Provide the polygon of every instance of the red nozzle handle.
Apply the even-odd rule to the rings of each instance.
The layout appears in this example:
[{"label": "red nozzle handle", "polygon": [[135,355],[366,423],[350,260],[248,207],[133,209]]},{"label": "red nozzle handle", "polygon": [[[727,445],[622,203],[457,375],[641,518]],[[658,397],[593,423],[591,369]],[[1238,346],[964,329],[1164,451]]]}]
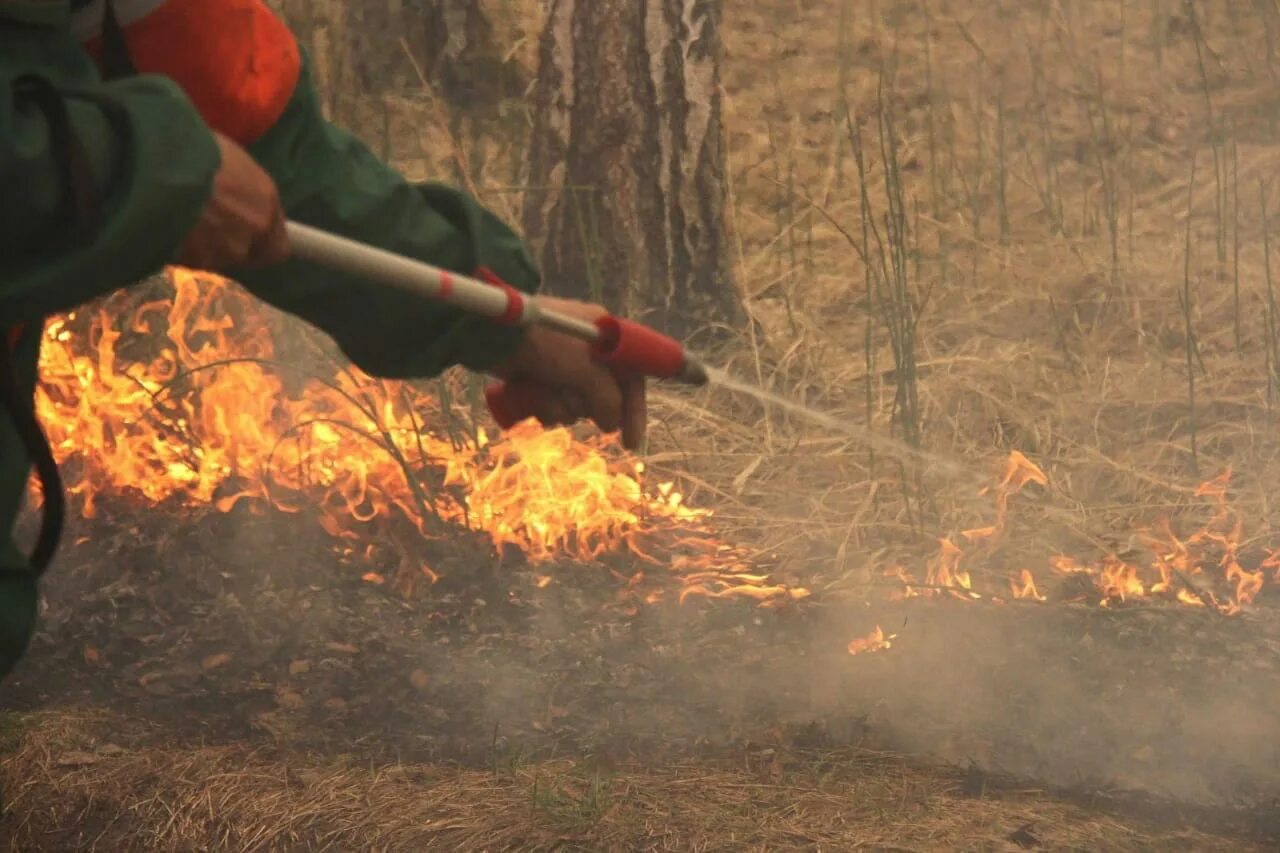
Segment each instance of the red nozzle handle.
[{"label": "red nozzle handle", "polygon": [[599,362],[622,372],[660,378],[671,378],[681,373],[685,365],[685,351],[681,343],[653,329],[636,322],[611,316],[603,316],[596,323],[600,338],[592,345],[592,356]]},{"label": "red nozzle handle", "polygon": [[[685,350],[679,342],[639,323],[606,315],[596,322],[600,338],[590,347],[593,359],[621,373],[638,374],[659,378],[669,378],[679,375],[685,367]],[[496,423],[505,430],[535,415],[544,391],[535,384],[523,383],[513,386],[499,381],[489,385],[485,391],[486,403]]]}]

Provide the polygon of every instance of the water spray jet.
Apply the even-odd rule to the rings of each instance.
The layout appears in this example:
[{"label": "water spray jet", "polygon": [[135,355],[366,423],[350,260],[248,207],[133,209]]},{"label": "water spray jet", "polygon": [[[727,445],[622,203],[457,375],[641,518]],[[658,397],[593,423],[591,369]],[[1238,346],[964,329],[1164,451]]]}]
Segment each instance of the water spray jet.
[{"label": "water spray jet", "polygon": [[[706,365],[675,339],[634,321],[607,315],[593,323],[546,308],[540,300],[515,290],[486,268],[477,269],[474,276],[466,276],[299,223],[289,221],[287,228],[293,255],[302,260],[357,275],[420,296],[438,300],[505,325],[520,326],[543,325],[589,343],[595,360],[617,371],[696,386],[712,384],[753,397],[765,405],[773,405],[823,427],[908,458],[914,458],[955,474],[970,475],[978,482],[986,477],[948,457],[934,454],[845,421],[731,376],[727,371]],[[496,423],[505,430],[534,415],[542,393],[533,385],[515,387],[496,381],[486,388],[486,403]]]}]

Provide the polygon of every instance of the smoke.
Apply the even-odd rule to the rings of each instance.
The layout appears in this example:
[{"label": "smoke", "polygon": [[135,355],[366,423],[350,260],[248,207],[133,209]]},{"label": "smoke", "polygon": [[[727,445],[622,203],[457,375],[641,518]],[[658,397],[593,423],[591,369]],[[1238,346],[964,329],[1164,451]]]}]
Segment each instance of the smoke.
[{"label": "smoke", "polygon": [[1279,632],[1264,618],[1226,619],[1200,611],[1133,608],[1111,612],[1066,607],[969,605],[957,601],[907,602],[875,614],[895,636],[890,650],[851,657],[844,647],[871,624],[867,610],[814,606],[801,613],[754,612],[734,605],[714,611],[662,606],[620,623],[549,605],[520,632],[515,644],[536,652],[531,655],[457,652],[450,677],[479,684],[486,699],[478,715],[499,732],[504,748],[540,734],[582,748],[641,754],[759,743],[830,747],[857,746],[915,754],[1072,791],[1133,792],[1210,807],[1269,803],[1280,790],[1280,750],[1273,736],[1280,722],[1280,674],[1272,664]]}]

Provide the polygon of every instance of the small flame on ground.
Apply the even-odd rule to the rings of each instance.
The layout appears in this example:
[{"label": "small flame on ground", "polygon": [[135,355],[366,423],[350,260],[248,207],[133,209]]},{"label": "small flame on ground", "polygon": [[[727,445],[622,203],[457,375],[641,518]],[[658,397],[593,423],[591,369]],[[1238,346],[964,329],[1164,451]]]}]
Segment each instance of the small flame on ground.
[{"label": "small flame on ground", "polygon": [[[1058,577],[1079,576],[1089,580],[1097,594],[1096,605],[1113,606],[1156,597],[1194,607],[1212,607],[1224,613],[1234,613],[1252,602],[1267,584],[1267,572],[1274,571],[1280,581],[1280,551],[1270,553],[1251,571],[1240,562],[1240,545],[1244,537],[1244,522],[1228,503],[1231,470],[1199,485],[1194,494],[1210,501],[1214,514],[1200,529],[1185,539],[1178,537],[1167,519],[1143,533],[1143,543],[1153,558],[1146,564],[1111,553],[1092,563],[1083,563],[1065,554],[1049,558],[1049,568]],[[946,536],[939,540],[939,552],[926,563],[926,588],[921,590],[911,573],[901,566],[891,566],[884,574],[903,583],[905,598],[946,592],[957,598],[974,601],[985,597],[974,591],[971,572],[963,566],[971,555]],[[1048,486],[1048,477],[1021,453],[1012,453],[999,483],[981,494],[995,493],[995,521],[989,526],[965,530],[961,535],[970,542],[990,549],[1005,534],[1010,499],[1030,483]],[[1014,599],[1045,601],[1033,572],[1023,569],[1009,581]],[[1227,587],[1224,596],[1211,589],[1215,583]]]},{"label": "small flame on ground", "polygon": [[885,635],[881,627],[877,625],[874,630],[864,637],[854,639],[848,646],[849,655],[854,655],[891,649],[891,642],[897,635]]},{"label": "small flame on ground", "polygon": [[[1229,469],[1196,487],[1195,496],[1207,500],[1213,515],[1193,534],[1180,538],[1168,518],[1141,532],[1141,542],[1151,556],[1146,562],[1136,559],[1133,552],[1109,554],[1088,563],[1066,555],[1055,555],[1047,560],[1051,576],[1064,582],[1065,601],[1088,601],[1097,606],[1111,608],[1143,601],[1159,600],[1187,607],[1210,608],[1229,617],[1251,604],[1269,583],[1280,583],[1280,549],[1268,552],[1252,570],[1242,562],[1241,543],[1245,541],[1243,520],[1228,502],[1232,473]],[[997,484],[980,492],[995,495],[993,523],[960,532],[971,550],[962,549],[952,537],[941,537],[937,553],[926,562],[925,583],[921,584],[910,571],[898,563],[885,569],[882,575],[902,585],[891,597],[901,599],[944,595],[961,600],[1000,603],[1001,599],[975,590],[972,565],[991,553],[1006,533],[1011,499],[1031,483],[1047,487],[1050,483],[1044,472],[1023,454],[1012,452]],[[1034,572],[1024,569],[1008,579],[1013,599],[1047,603],[1053,596],[1043,593]],[[850,651],[862,647],[865,637],[850,644]]]},{"label": "small flame on ground", "polygon": [[1016,580],[1011,580],[1010,585],[1013,598],[1017,600],[1047,601],[1046,597],[1038,592],[1033,575],[1029,570],[1023,569]]}]

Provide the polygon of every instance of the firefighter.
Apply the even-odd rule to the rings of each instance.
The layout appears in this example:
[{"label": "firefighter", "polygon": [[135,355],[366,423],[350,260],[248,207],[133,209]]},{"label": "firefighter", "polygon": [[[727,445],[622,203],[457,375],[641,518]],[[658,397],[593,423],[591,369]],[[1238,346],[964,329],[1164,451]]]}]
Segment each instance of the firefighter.
[{"label": "firefighter", "polygon": [[[283,225],[286,217],[466,274],[485,267],[519,290],[534,291],[539,276],[517,236],[492,214],[459,191],[438,184],[412,185],[343,130],[324,120],[304,55],[288,28],[259,0],[0,0],[0,329],[0,545],[0,677],[8,673],[25,649],[36,621],[38,577],[55,549],[62,505],[57,470],[34,416],[32,400],[43,319],[136,281],[171,263],[228,272],[261,299],[302,318],[329,334],[353,362],[372,375],[391,378],[430,377],[455,364],[535,388],[542,402],[538,418],[551,425],[589,418],[606,431],[622,430],[624,443],[634,447],[644,438],[644,381],[616,376],[591,361],[585,344],[542,328],[521,330],[470,317],[433,302],[291,260]],[[33,553],[23,554],[11,535],[33,464],[45,489],[44,522]],[[593,320],[603,309],[583,303],[549,299],[557,310]]]}]

